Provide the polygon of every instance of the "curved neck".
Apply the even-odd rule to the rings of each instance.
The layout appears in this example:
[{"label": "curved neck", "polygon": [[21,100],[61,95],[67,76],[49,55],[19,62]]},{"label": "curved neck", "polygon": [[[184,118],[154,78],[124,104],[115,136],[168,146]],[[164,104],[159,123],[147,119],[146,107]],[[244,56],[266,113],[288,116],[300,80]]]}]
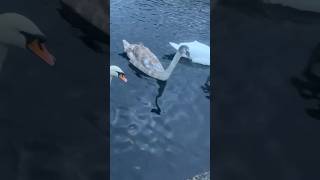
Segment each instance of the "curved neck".
[{"label": "curved neck", "polygon": [[112,78],[113,78],[111,74],[110,76],[110,86],[111,84]]},{"label": "curved neck", "polygon": [[173,71],[175,67],[179,61],[181,57],[181,54],[177,51],[173,59],[170,64],[164,72],[167,77],[165,78],[169,78],[169,77]]}]

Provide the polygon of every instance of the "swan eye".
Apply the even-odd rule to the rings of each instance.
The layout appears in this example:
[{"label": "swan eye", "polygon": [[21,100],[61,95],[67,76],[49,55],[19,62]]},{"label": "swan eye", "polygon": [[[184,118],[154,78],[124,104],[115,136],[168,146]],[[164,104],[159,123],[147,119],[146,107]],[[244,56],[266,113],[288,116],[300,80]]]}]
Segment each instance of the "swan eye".
[{"label": "swan eye", "polygon": [[118,77],[125,76],[125,74],[121,72],[116,72],[118,73]]},{"label": "swan eye", "polygon": [[34,41],[34,40],[38,40],[40,42],[38,43],[42,43],[46,42],[46,37],[45,37],[41,35],[37,35],[25,32],[26,31],[20,31],[21,34],[25,37],[27,44],[28,44]]},{"label": "swan eye", "polygon": [[188,51],[186,51],[186,54],[189,58],[190,56],[190,52]]},{"label": "swan eye", "polygon": [[125,82],[127,82],[127,80],[124,73],[120,72],[118,72],[118,78]]}]

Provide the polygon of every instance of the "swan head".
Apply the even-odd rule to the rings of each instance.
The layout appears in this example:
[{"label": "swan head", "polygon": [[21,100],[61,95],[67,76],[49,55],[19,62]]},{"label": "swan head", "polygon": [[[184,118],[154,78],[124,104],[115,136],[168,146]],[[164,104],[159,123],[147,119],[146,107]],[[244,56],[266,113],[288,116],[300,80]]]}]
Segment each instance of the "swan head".
[{"label": "swan head", "polygon": [[46,39],[45,35],[41,31],[31,20],[21,15],[14,13],[7,13],[3,14],[0,14],[0,44],[7,46],[13,46],[29,50],[50,65],[55,65],[55,57],[50,54],[45,45]]},{"label": "swan head", "polygon": [[189,47],[185,45],[181,45],[178,50],[178,51],[181,55],[181,56],[186,58],[190,58],[190,56]]},{"label": "swan head", "polygon": [[110,76],[113,77],[117,77],[122,80],[122,81],[127,82],[127,80],[125,76],[125,74],[122,70],[122,69],[117,66],[112,65],[111,67],[110,65]]}]

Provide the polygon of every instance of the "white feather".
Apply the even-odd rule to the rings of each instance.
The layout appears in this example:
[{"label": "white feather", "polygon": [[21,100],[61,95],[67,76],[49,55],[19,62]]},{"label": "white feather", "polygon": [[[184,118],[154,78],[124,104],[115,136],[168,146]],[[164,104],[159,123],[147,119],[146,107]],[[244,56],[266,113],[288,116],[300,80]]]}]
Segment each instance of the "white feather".
[{"label": "white feather", "polygon": [[204,65],[206,65],[210,66],[210,47],[205,44],[201,43],[197,41],[192,41],[194,42],[185,42],[177,44],[172,42],[169,42],[170,45],[177,50],[181,45],[185,45],[189,47],[190,57],[192,61],[192,62]]}]

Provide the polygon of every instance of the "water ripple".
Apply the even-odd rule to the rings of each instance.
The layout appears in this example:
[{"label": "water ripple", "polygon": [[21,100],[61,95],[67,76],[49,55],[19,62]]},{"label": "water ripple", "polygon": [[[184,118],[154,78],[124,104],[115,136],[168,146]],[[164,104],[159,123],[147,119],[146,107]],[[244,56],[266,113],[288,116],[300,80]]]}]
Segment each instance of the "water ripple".
[{"label": "water ripple", "polygon": [[[209,68],[193,64],[187,60],[181,60],[168,81],[164,83],[144,75],[134,67],[130,66],[126,57],[121,54],[123,50],[122,39],[126,39],[130,42],[142,42],[156,54],[164,67],[168,66],[173,56],[165,56],[176,52],[168,43],[197,40],[207,44],[210,44],[209,0],[197,0],[193,1],[181,0],[111,0],[111,18],[110,35],[111,45],[110,54],[111,58],[110,63],[120,66],[126,73],[128,80],[126,84],[116,80],[112,82],[110,95],[111,157],[111,179],[145,180],[172,179],[183,179],[187,177],[186,170],[195,173],[209,168],[209,134],[210,114],[208,92],[202,88],[210,74]],[[163,174],[163,177],[155,177],[155,172]],[[121,172],[126,171],[125,175]]]}]

